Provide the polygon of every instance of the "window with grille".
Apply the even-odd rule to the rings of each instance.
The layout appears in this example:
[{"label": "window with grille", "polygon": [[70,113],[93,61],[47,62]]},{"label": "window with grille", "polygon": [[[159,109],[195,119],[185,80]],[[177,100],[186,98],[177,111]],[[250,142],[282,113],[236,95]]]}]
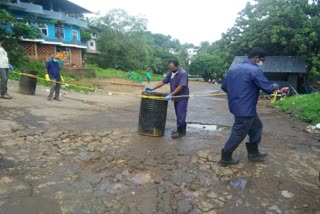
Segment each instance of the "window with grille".
[{"label": "window with grille", "polygon": [[64,29],[62,25],[58,25],[60,26],[56,26],[55,31],[55,37],[58,39],[64,39]]},{"label": "window with grille", "polygon": [[44,36],[48,36],[48,26],[45,24],[39,24],[39,29],[42,35]]},{"label": "window with grille", "polygon": [[72,30],[72,39],[73,41],[77,41],[78,39],[78,31]]}]

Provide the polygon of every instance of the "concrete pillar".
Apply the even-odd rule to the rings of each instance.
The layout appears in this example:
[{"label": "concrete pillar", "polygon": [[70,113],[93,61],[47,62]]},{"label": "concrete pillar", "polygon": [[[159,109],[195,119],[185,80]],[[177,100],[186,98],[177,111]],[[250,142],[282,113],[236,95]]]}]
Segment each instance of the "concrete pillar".
[{"label": "concrete pillar", "polygon": [[54,9],[53,5],[53,1],[51,0],[49,0],[49,10],[53,11]]},{"label": "concrete pillar", "polygon": [[33,47],[34,46],[35,59],[38,60],[38,47],[37,43],[34,43]]}]

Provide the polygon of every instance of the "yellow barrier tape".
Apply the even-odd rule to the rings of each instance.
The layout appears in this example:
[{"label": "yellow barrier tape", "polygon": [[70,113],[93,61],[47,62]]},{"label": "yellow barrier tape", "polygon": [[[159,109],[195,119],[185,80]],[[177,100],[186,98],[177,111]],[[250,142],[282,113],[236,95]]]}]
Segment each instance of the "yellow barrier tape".
[{"label": "yellow barrier tape", "polygon": [[[12,72],[22,76],[28,76],[28,77],[40,79],[49,82],[53,82],[61,84],[68,86],[71,86],[76,87],[82,89],[91,90],[99,92],[112,93],[112,94],[123,95],[141,98],[157,100],[164,100],[165,97],[154,96],[138,95],[133,93],[119,92],[112,91],[108,91],[101,89],[94,88],[90,87],[73,84],[66,83],[61,81],[49,80],[46,78],[39,77],[38,75],[34,75],[25,73],[17,72],[14,71]],[[224,96],[227,94],[225,93],[216,93],[214,94],[196,94],[186,95],[176,96],[172,96],[172,98],[177,98],[196,97],[209,97],[220,96]]]},{"label": "yellow barrier tape", "polygon": [[[110,93],[120,95],[124,95],[134,97],[142,98],[147,99],[160,100],[164,100],[165,97],[154,96],[138,95],[133,93],[119,92],[112,91],[108,91],[101,89],[94,88],[90,87],[73,84],[66,83],[61,81],[49,80],[46,78],[42,78],[37,75],[34,75],[25,73],[17,72],[14,71],[12,72],[22,76],[28,76],[28,77],[40,79],[49,82],[54,82],[68,86],[71,86],[83,89],[96,91],[99,92]],[[215,93],[213,94],[195,94],[176,96],[172,96],[173,99],[176,98],[197,97],[208,97],[225,96],[228,94],[224,93]],[[274,97],[272,98],[271,103],[273,103],[276,101],[277,97],[277,91],[274,92]]]},{"label": "yellow barrier tape", "polygon": [[271,98],[271,103],[274,103],[277,99],[278,92],[276,89],[274,92],[274,95],[272,99]]}]

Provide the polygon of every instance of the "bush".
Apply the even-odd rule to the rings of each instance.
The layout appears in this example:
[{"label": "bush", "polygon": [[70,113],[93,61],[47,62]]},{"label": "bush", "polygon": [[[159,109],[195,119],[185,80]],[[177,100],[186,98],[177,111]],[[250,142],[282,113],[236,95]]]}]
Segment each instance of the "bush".
[{"label": "bush", "polygon": [[295,96],[282,99],[274,104],[274,105],[282,111],[289,113],[294,116],[306,122],[315,124],[320,123],[320,93],[314,93],[312,94]]},{"label": "bush", "polygon": [[[126,72],[119,70],[111,68],[105,69],[99,67],[98,65],[94,64],[86,64],[86,68],[89,69],[91,69],[95,71],[97,77],[100,78],[104,79],[107,78],[115,78],[128,79],[128,72]],[[138,79],[140,75],[143,79],[143,81],[147,81],[146,75],[146,71],[138,70],[140,71],[132,71],[132,72]],[[160,81],[163,79],[162,75],[152,74],[152,81]]]},{"label": "bush", "polygon": [[38,84],[45,85],[50,85],[50,83],[42,79],[41,78],[44,78],[46,73],[45,70],[45,66],[44,62],[28,60],[28,59],[23,60],[25,61],[18,62],[20,63],[16,66],[14,63],[15,70],[14,68],[14,72],[10,72],[9,78],[15,80],[20,80],[20,76],[18,73],[22,72],[24,70],[37,71],[38,73],[38,77],[39,75],[40,79],[38,79]]}]

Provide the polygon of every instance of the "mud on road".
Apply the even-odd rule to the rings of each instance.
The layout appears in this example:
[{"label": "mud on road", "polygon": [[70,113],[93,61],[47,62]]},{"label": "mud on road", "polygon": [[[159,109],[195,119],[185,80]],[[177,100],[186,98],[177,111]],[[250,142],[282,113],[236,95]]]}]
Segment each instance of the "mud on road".
[{"label": "mud on road", "polygon": [[[319,186],[320,154],[320,144],[316,136],[302,131],[307,125],[280,113],[263,103],[259,105],[259,112],[265,126],[262,149],[269,152],[269,159],[263,163],[255,164],[247,161],[245,148],[241,146],[234,155],[241,158],[240,165],[223,169],[218,164],[221,149],[228,136],[233,119],[228,112],[225,98],[191,98],[188,119],[189,125],[187,137],[173,141],[169,136],[171,131],[176,126],[172,104],[170,104],[165,138],[155,138],[140,136],[136,133],[140,100],[133,98],[128,99],[122,96],[109,96],[101,94],[82,95],[77,93],[65,92],[67,96],[76,99],[65,99],[60,103],[45,102],[46,88],[38,88],[38,94],[34,97],[27,97],[14,93],[16,86],[10,83],[15,99],[10,101],[0,101],[0,213],[212,213],[320,213],[320,190]],[[209,86],[205,84],[192,84],[192,92],[205,93],[217,91],[219,86]]]}]

